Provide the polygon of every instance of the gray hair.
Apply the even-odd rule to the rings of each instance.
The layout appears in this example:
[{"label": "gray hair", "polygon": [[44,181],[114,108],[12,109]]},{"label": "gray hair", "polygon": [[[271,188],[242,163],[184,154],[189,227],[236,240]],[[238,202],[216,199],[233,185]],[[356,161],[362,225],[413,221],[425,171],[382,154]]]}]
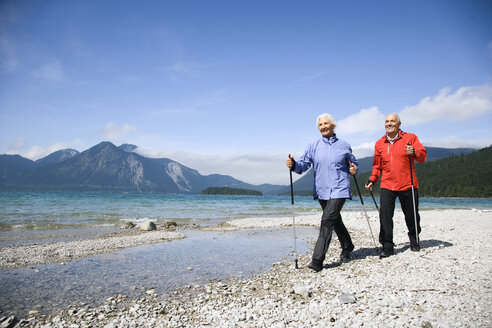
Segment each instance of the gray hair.
[{"label": "gray hair", "polygon": [[330,114],[324,113],[320,115],[319,115],[316,122],[316,126],[319,131],[319,125],[318,127],[319,121],[322,117],[327,118],[330,123],[336,127],[336,122],[334,118]]},{"label": "gray hair", "polygon": [[397,122],[401,124],[401,120],[399,115],[395,113],[391,113],[386,116],[392,115],[395,115],[397,120]]}]

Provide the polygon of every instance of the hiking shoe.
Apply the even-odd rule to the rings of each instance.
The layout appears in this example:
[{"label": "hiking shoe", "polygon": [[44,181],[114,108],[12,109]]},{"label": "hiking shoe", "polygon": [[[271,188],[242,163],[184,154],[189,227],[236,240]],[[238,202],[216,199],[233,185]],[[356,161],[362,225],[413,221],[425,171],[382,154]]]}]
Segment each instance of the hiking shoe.
[{"label": "hiking shoe", "polygon": [[343,250],[342,251],[340,255],[340,261],[342,261],[350,259],[351,252],[354,250],[354,245],[350,245],[352,246],[348,248]]},{"label": "hiking shoe", "polygon": [[322,263],[316,260],[312,260],[308,265],[308,269],[309,268],[317,272],[321,271],[323,268]]},{"label": "hiking shoe", "polygon": [[394,255],[394,250],[390,249],[392,250],[387,250],[383,249],[380,253],[379,258],[380,256],[380,259],[388,257]]}]

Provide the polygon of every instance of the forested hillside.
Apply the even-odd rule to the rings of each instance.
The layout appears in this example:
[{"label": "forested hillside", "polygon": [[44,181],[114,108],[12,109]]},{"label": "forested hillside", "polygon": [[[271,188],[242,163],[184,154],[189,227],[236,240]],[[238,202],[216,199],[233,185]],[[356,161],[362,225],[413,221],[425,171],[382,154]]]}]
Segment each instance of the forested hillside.
[{"label": "forested hillside", "polygon": [[[492,197],[492,146],[477,151],[466,155],[455,155],[430,162],[416,164],[416,170],[419,182],[419,197]],[[363,186],[370,175],[370,171],[356,176],[363,195],[369,195]],[[379,194],[379,181],[373,191],[373,194]],[[354,185],[352,188],[355,195],[358,193]]]},{"label": "forested hillside", "polygon": [[200,193],[203,195],[242,195],[257,196],[261,196],[263,195],[260,191],[248,189],[235,188],[223,187],[210,187],[205,189]]}]

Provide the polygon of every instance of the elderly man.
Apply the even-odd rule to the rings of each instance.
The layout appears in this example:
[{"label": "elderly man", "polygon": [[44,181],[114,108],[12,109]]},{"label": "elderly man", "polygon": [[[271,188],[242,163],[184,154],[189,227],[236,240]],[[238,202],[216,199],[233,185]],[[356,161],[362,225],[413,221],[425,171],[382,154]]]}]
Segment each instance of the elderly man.
[{"label": "elderly man", "polygon": [[352,153],[350,145],[346,142],[338,138],[334,132],[337,123],[330,114],[321,114],[317,120],[317,127],[321,134],[321,138],[309,145],[302,156],[296,161],[290,155],[286,161],[286,165],[293,171],[300,174],[306,171],[313,165],[314,169],[314,176],[313,197],[319,201],[323,211],[319,235],[316,243],[311,262],[308,267],[317,272],[322,270],[323,262],[331,240],[333,230],[335,230],[342,248],[340,259],[345,260],[349,259],[354,246],[340,214],[346,199],[352,197],[349,177],[356,174],[358,162]]},{"label": "elderly man", "polygon": [[[401,120],[397,114],[389,114],[385,120],[386,134],[376,142],[375,147],[372,173],[368,181],[365,185],[366,189],[371,190],[373,186],[381,176],[380,203],[380,229],[379,240],[383,247],[379,258],[383,258],[394,255],[393,230],[393,219],[396,197],[398,197],[404,214],[409,236],[411,251],[420,251],[420,246],[417,240],[417,234],[421,233],[420,218],[418,211],[418,183],[414,165],[414,161],[422,162],[426,161],[426,150],[415,134],[403,132],[400,128]],[[412,196],[412,184],[411,173],[413,177],[413,186],[416,193]],[[417,217],[415,221],[413,199],[415,196],[415,212]],[[412,163],[410,168],[409,155]],[[417,232],[415,226],[417,221]]]}]

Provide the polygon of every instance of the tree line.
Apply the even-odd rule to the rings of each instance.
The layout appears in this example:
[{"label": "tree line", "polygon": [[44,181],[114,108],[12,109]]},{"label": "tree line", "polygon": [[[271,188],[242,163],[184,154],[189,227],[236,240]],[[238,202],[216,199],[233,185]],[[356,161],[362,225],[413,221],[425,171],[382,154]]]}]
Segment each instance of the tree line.
[{"label": "tree line", "polygon": [[200,193],[203,195],[240,195],[257,196],[261,196],[263,195],[260,191],[248,189],[235,188],[225,187],[210,187],[205,189]]}]

